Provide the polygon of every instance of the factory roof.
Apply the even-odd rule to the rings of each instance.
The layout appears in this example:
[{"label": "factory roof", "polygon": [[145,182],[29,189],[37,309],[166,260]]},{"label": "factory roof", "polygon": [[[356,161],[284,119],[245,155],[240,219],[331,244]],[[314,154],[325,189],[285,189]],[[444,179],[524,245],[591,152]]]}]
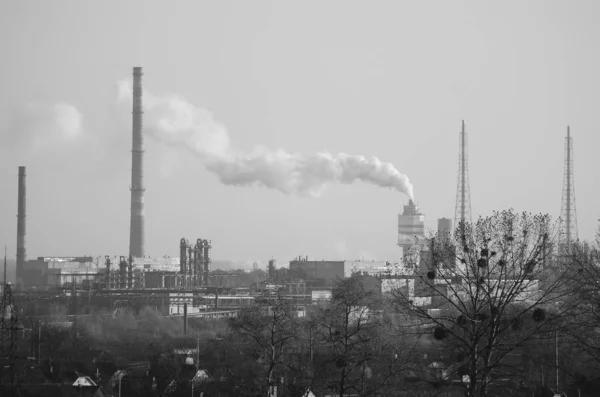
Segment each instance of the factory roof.
[{"label": "factory roof", "polygon": [[37,259],[42,261],[49,262],[69,262],[88,263],[93,262],[93,257],[89,256],[85,256],[81,257],[38,257]]}]

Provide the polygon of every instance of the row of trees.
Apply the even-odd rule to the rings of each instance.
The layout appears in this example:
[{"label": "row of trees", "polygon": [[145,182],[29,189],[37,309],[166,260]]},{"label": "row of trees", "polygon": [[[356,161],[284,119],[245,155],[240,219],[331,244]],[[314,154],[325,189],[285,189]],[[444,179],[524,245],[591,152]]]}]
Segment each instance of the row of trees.
[{"label": "row of trees", "polygon": [[387,293],[380,295],[364,289],[359,278],[340,280],[334,288],[331,302],[315,307],[303,317],[297,317],[295,304],[281,296],[263,298],[231,323],[232,335],[244,342],[242,350],[255,361],[255,392],[268,396],[276,386],[280,393],[311,389],[316,395],[361,396],[402,395],[402,390],[414,390],[415,386],[406,381],[416,378],[435,386],[437,391],[452,392],[468,396],[545,394],[570,389],[585,393],[600,366],[600,237],[596,243],[564,245],[557,229],[548,216],[504,211],[470,224],[461,224],[453,235],[435,235],[405,257],[405,265],[411,267],[415,276],[382,281]]},{"label": "row of trees", "polygon": [[[190,319],[187,338],[182,338],[182,319],[166,318],[149,308],[117,316],[90,316],[79,335],[40,332],[41,347],[31,346],[48,362],[46,371],[65,373],[75,370],[89,374],[100,371],[106,380],[117,370],[142,362],[123,381],[109,381],[108,390],[124,387],[128,395],[175,396],[179,395],[262,396],[305,396],[309,390],[316,396],[406,396],[421,393],[474,396],[513,395],[542,396],[551,391],[580,389],[581,396],[594,395],[585,389],[600,368],[600,234],[596,242],[564,245],[549,217],[504,211],[470,224],[460,224],[453,235],[434,235],[405,256],[404,265],[413,270],[410,277],[381,279],[381,288],[369,288],[360,276],[336,281],[330,300],[305,307],[283,294],[263,295],[234,319],[209,323]],[[196,348],[191,365],[176,349]],[[198,369],[204,369],[210,376],[197,380]]]},{"label": "row of trees", "polygon": [[[358,278],[350,278],[338,282],[333,289],[331,302],[301,311],[305,316],[298,317],[298,307],[294,302],[281,295],[269,296],[258,301],[254,307],[243,311],[239,317],[231,321],[231,337],[238,338],[240,350],[254,361],[255,375],[252,388],[260,395],[273,395],[274,389],[283,394],[301,395],[310,389],[317,395],[385,395],[395,389],[403,382],[402,373],[407,367],[417,339],[402,332],[392,317],[386,314],[380,298],[374,290],[366,290]],[[233,368],[231,374],[238,377]]]}]

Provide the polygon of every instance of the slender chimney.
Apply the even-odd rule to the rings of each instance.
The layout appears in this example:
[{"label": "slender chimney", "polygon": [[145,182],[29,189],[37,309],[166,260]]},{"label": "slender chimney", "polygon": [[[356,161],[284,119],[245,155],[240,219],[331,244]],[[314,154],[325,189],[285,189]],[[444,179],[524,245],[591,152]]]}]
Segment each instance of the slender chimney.
[{"label": "slender chimney", "polygon": [[131,204],[130,237],[130,241],[129,254],[134,257],[144,257],[144,198],[143,169],[143,136],[142,131],[143,127],[142,120],[143,109],[142,102],[142,67],[133,67],[133,109],[132,113],[133,117],[132,126],[132,157]]},{"label": "slender chimney", "polygon": [[25,239],[26,233],[26,166],[19,166],[18,171],[18,212],[17,216],[18,220],[17,225],[17,251],[16,255],[17,261],[16,274],[17,284],[22,284],[22,271],[26,257]]}]

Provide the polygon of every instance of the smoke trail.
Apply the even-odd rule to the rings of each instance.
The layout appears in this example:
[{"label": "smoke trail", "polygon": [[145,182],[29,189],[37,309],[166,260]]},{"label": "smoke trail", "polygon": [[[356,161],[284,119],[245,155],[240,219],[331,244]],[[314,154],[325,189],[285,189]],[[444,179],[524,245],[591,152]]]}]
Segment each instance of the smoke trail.
[{"label": "smoke trail", "polygon": [[[228,134],[224,126],[214,120],[211,113],[204,109],[195,106],[183,98],[171,95],[158,97],[144,90],[145,132],[165,144],[179,146],[191,151],[202,158],[207,169],[218,177],[223,184],[238,186],[249,186],[256,185],[274,189],[287,194],[317,197],[332,183],[351,184],[358,181],[382,187],[392,188],[413,198],[413,188],[407,176],[402,174],[390,163],[383,162],[377,158],[340,153],[336,155],[325,152],[308,155],[288,152],[282,149],[273,150],[262,146],[256,146],[252,151],[245,153],[233,148]],[[118,83],[120,101],[131,103],[132,91],[131,82],[123,81]]]},{"label": "smoke trail", "polygon": [[30,103],[23,106],[15,108],[8,117],[6,121],[6,126],[0,128],[0,142],[5,145],[34,151],[44,150],[53,145],[76,141],[83,136],[83,117],[79,109],[72,105],[64,103],[56,103],[51,105],[45,104]]}]

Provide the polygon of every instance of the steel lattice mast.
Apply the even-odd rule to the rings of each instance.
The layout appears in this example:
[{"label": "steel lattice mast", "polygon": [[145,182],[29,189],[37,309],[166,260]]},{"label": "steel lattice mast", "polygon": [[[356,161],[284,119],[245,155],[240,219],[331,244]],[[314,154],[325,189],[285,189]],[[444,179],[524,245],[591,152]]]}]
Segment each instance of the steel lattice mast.
[{"label": "steel lattice mast", "polygon": [[467,135],[465,131],[465,124],[463,119],[460,136],[459,151],[458,174],[457,190],[454,223],[458,228],[465,223],[471,223],[471,218],[470,189],[469,185],[468,168],[467,139]]},{"label": "steel lattice mast", "polygon": [[573,242],[577,241],[578,237],[574,180],[573,155],[573,140],[570,134],[570,127],[567,127],[567,135],[565,139],[565,148],[564,171],[561,212],[560,221],[559,247],[562,250],[568,249]]},{"label": "steel lattice mast", "polygon": [[10,384],[14,384],[15,370],[14,366],[16,358],[17,336],[17,331],[20,329],[17,311],[13,301],[11,284],[5,283],[3,289],[2,301],[0,303],[0,359],[4,362],[3,367],[0,371],[0,376],[4,377],[8,375]]}]

